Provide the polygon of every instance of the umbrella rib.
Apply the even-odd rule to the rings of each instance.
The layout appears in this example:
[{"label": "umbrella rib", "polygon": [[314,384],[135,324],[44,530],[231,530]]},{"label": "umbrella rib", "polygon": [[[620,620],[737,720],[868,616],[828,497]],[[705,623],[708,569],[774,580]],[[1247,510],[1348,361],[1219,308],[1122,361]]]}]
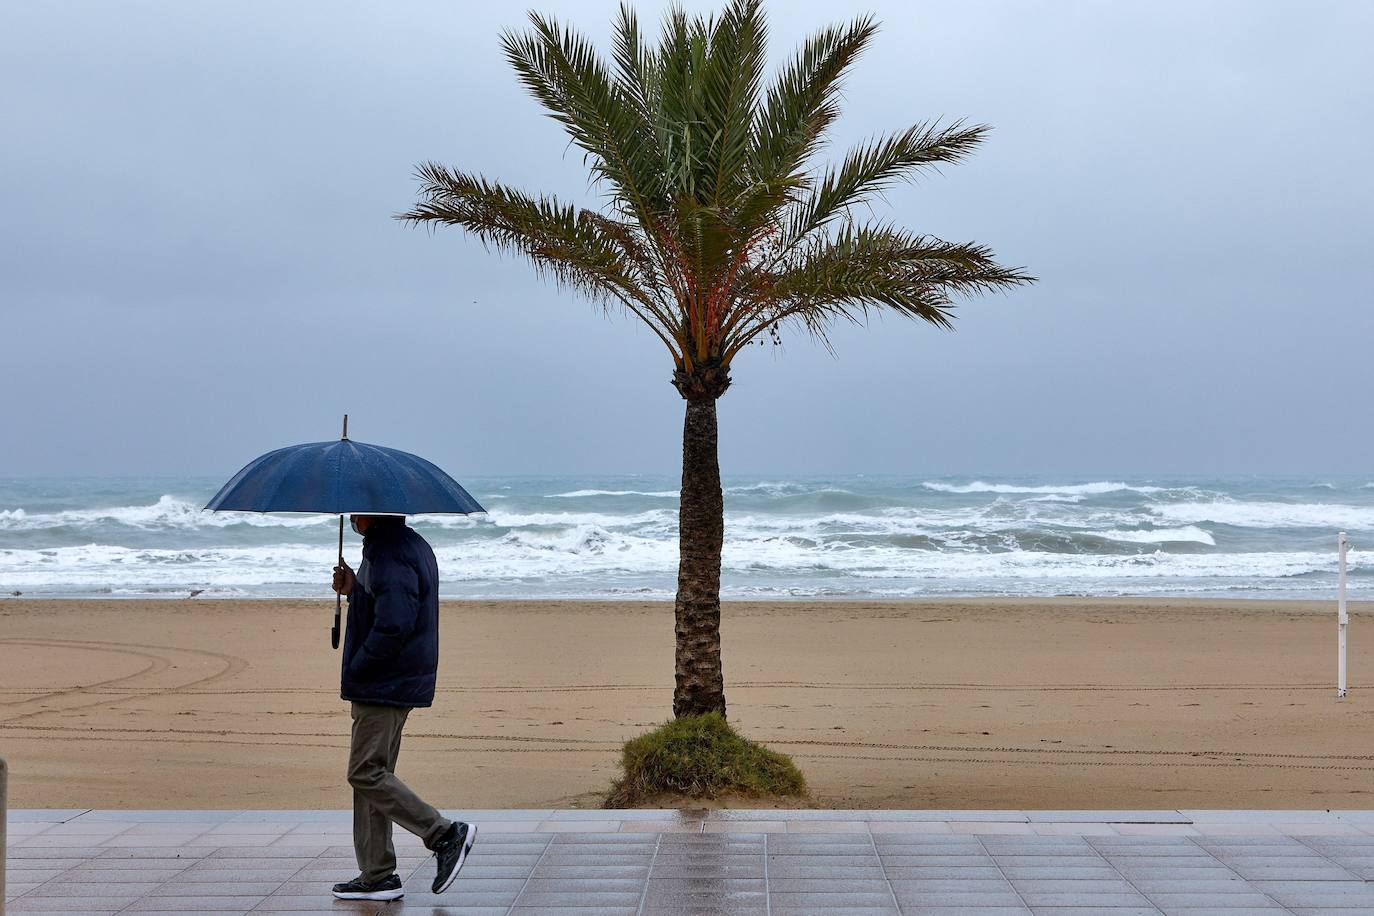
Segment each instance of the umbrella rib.
[{"label": "umbrella rib", "polygon": [[[390,466],[389,462],[379,463],[381,467],[390,478],[393,485],[403,496],[406,492],[406,488],[397,477]],[[389,460],[397,460],[388,455]],[[410,514],[402,512],[403,515]]]}]

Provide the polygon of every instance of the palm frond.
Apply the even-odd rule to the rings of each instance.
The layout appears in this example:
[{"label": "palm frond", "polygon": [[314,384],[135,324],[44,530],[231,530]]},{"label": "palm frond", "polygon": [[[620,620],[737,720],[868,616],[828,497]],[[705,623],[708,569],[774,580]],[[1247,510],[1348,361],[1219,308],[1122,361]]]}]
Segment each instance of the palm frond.
[{"label": "palm frond", "polygon": [[550,196],[535,197],[476,176],[457,172],[430,162],[416,170],[421,183],[419,203],[398,217],[415,223],[457,226],[471,233],[490,248],[523,256],[542,274],[601,303],[621,305],[649,325],[675,355],[673,317],[651,293],[658,286],[652,258],[647,254],[636,227],[561,202]]},{"label": "palm frond", "polygon": [[747,319],[730,326],[727,360],[763,332],[782,323],[800,323],[815,335],[830,320],[860,320],[877,307],[948,329],[952,327],[956,297],[1004,290],[1034,280],[1024,271],[999,265],[988,248],[970,243],[953,243],[884,225],[844,229],[833,238],[813,236],[780,269],[751,275],[740,292],[741,298],[754,304]]},{"label": "palm frond", "polygon": [[767,177],[793,174],[818,147],[826,130],[839,114],[838,99],[844,75],[878,31],[874,17],[864,15],[845,26],[832,26],[824,29],[806,41],[794,58],[780,72],[766,94],[766,98],[756,114],[754,132],[757,138],[752,170],[756,176]]},{"label": "palm frond", "polygon": [[848,153],[839,167],[828,169],[809,197],[798,204],[788,218],[783,243],[787,246],[824,227],[837,217],[847,214],[851,208],[885,191],[898,181],[911,180],[922,169],[945,163],[956,163],[970,155],[991,128],[983,125],[964,126],[960,121],[945,127],[935,122],[916,125],[902,132],[858,147]]},{"label": "palm frond", "polygon": [[505,55],[524,86],[571,137],[608,200],[596,210],[582,209],[434,165],[422,167],[420,201],[402,217],[420,224],[461,226],[495,249],[519,253],[544,274],[603,303],[619,303],[648,324],[674,354],[679,374],[726,365],[750,341],[783,325],[798,325],[824,342],[828,322],[861,319],[876,308],[949,328],[957,299],[1031,282],[1024,272],[998,265],[989,250],[979,245],[950,243],[886,225],[856,225],[856,209],[873,203],[897,183],[970,155],[989,128],[931,121],[860,145],[829,168],[811,165],[839,111],[844,77],[878,30],[871,16],[820,30],[769,81],[765,80],[767,25],[762,0],[726,0],[718,16],[690,16],[676,2],[667,9],[657,41],[647,42],[632,7],[622,0],[605,60],[585,36],[550,17],[531,13],[529,29],[500,36]]},{"label": "palm frond", "polygon": [[662,164],[653,143],[653,126],[645,120],[647,113],[615,82],[589,40],[553,19],[531,13],[532,32],[524,33],[504,32],[500,39],[507,58],[528,90],[542,103],[549,115],[562,124],[575,144],[586,152],[594,175],[623,207],[640,219],[654,213],[662,191]]}]

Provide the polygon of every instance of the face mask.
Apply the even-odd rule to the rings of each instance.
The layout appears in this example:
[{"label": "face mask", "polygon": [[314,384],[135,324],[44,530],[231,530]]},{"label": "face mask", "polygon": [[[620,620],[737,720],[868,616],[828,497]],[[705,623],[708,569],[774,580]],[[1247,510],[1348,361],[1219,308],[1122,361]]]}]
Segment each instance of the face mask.
[{"label": "face mask", "polygon": [[350,522],[352,530],[357,534],[361,536],[364,534],[360,529],[358,523],[356,519],[351,519]]}]

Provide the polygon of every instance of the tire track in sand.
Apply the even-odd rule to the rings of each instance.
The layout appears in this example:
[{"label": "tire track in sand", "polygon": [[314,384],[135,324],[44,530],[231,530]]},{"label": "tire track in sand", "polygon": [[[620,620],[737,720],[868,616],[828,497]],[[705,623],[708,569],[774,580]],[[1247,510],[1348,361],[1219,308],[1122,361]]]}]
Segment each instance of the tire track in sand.
[{"label": "tire track in sand", "polygon": [[[139,671],[82,685],[61,688],[38,695],[1,703],[0,722],[5,726],[46,714],[115,705],[128,700],[183,693],[189,688],[213,684],[240,674],[250,666],[246,659],[228,654],[180,647],[102,641],[15,637],[0,639],[0,645],[56,649],[71,649],[111,653],[135,657],[146,664]],[[171,684],[138,685],[128,682],[157,677],[180,666],[188,657],[194,667],[208,661],[221,667],[212,673]],[[148,729],[149,734],[160,730]]]}]

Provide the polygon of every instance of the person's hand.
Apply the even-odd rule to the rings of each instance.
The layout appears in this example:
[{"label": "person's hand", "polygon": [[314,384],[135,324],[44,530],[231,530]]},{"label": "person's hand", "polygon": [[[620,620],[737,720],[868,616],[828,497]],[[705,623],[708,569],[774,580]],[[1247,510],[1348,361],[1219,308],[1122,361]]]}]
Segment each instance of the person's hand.
[{"label": "person's hand", "polygon": [[356,578],[353,570],[344,562],[334,568],[332,587],[335,592],[341,594],[350,594],[356,583]]}]

